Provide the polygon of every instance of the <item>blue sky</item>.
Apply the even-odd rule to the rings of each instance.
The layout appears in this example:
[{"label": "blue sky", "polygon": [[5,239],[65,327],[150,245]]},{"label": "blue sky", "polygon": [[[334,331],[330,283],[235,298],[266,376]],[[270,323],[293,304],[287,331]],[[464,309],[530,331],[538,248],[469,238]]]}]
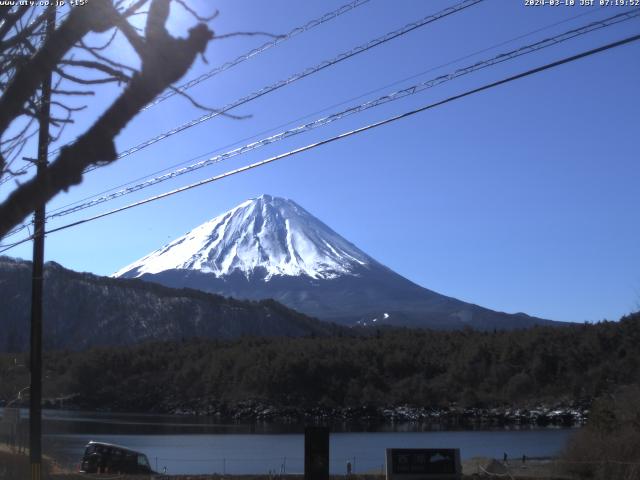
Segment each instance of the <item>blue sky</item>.
[{"label": "blue sky", "polygon": [[[429,289],[497,310],[526,313],[556,320],[587,321],[616,318],[640,307],[640,227],[637,188],[640,171],[637,141],[640,125],[640,42],[635,43],[484,92],[372,131],[243,174],[50,236],[46,245],[46,257],[75,270],[109,274],[246,199],[265,193],[291,198],[376,259],[415,282]],[[263,132],[303,117],[316,118],[323,109],[344,102],[329,113],[628,9],[624,7],[525,7],[521,1],[488,0],[242,106],[234,113],[252,116],[244,121],[218,117],[86,176],[83,184],[52,200],[51,209],[209,152],[221,151]],[[201,103],[220,106],[457,2],[452,1],[372,0],[365,5],[250,60],[190,90]],[[164,191],[394,115],[547,62],[638,33],[640,21],[636,19],[458,79],[403,100],[353,116],[330,125],[51,223],[52,227]],[[218,33],[255,30],[283,33],[347,2],[343,1],[225,1],[214,2],[221,13],[211,26]],[[116,140],[121,150],[202,114],[177,96],[140,114]],[[185,79],[192,78],[266,41],[258,36],[213,41],[206,54],[209,65],[199,61]],[[69,141],[108,104],[116,90],[105,87],[66,134]],[[443,68],[436,67],[558,22],[565,22]],[[193,22],[175,8],[171,29],[178,33]],[[30,258],[30,245],[12,249],[11,255]],[[188,2],[206,14],[212,5],[204,0]],[[134,58],[122,43],[117,54],[123,60]]]}]

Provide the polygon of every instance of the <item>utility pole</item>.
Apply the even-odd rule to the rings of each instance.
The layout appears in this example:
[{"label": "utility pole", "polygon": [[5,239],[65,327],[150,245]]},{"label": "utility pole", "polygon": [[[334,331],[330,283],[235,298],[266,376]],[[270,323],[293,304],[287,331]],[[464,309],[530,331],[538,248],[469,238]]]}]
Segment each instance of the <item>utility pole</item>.
[{"label": "utility pole", "polygon": [[[30,450],[31,480],[41,480],[42,460],[42,412],[41,408],[42,392],[42,335],[44,243],[45,221],[45,204],[43,203],[34,212],[33,268],[32,277],[31,322],[30,355],[30,415],[29,419],[30,431]],[[38,141],[37,176],[45,175],[48,162],[48,153],[52,72],[45,75],[43,80],[39,114],[39,136]],[[51,6],[47,7],[47,14],[44,42],[48,40],[55,30],[56,10],[55,3],[51,2]]]}]

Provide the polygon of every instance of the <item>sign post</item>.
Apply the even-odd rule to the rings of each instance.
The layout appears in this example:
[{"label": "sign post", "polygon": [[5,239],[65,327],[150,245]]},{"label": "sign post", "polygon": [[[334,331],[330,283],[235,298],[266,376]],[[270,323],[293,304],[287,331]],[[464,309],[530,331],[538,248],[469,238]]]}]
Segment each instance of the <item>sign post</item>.
[{"label": "sign post", "polygon": [[[42,352],[43,276],[45,225],[45,207],[44,203],[35,209],[34,216],[33,256],[32,279],[31,314],[30,361],[30,415],[29,419],[30,433],[30,450],[31,480],[42,480],[42,432],[41,428],[42,420],[41,406],[42,390]],[[37,177],[45,175],[48,159],[50,113],[52,82],[52,73],[50,71],[43,77],[39,116],[39,134],[37,168]],[[47,7],[46,19],[45,42],[49,40],[55,30],[56,12],[56,5],[52,2]]]},{"label": "sign post", "polygon": [[323,427],[305,427],[305,447],[304,480],[329,480],[329,428]]}]

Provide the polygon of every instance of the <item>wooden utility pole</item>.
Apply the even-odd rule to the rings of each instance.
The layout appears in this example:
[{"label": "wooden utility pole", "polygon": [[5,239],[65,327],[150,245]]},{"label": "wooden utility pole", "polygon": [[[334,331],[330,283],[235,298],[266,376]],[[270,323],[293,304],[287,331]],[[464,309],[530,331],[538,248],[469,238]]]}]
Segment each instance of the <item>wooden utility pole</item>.
[{"label": "wooden utility pole", "polygon": [[[42,466],[42,412],[41,408],[42,392],[42,334],[44,243],[45,221],[45,204],[43,203],[34,212],[33,266],[32,281],[30,357],[30,415],[29,419],[30,429],[30,450],[31,480],[41,480]],[[50,72],[43,79],[39,115],[39,130],[37,168],[37,176],[44,176],[48,162],[48,153],[52,72]],[[44,42],[46,42],[55,30],[56,8],[54,5],[47,7],[47,17]]]}]

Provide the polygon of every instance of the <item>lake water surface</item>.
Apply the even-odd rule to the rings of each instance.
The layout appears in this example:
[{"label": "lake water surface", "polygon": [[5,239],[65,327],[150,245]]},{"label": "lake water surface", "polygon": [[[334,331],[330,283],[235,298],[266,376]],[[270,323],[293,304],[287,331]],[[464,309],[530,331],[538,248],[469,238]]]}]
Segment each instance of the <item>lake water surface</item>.
[{"label": "lake water surface", "polygon": [[[44,451],[67,466],[77,466],[85,445],[90,440],[119,444],[146,453],[154,469],[174,474],[185,473],[195,474],[214,473],[240,474],[277,472],[290,473],[303,473],[304,455],[303,425],[222,423],[214,418],[161,415],[139,415],[52,411],[44,411]],[[460,448],[463,459],[479,456],[502,458],[505,452],[510,458],[554,456],[560,452],[575,429],[565,428],[520,428],[476,430],[444,430],[417,424],[365,426],[333,425],[330,438],[331,474],[346,473],[346,463],[351,462],[356,473],[379,471],[383,468],[385,448],[394,447],[421,447]]]}]

